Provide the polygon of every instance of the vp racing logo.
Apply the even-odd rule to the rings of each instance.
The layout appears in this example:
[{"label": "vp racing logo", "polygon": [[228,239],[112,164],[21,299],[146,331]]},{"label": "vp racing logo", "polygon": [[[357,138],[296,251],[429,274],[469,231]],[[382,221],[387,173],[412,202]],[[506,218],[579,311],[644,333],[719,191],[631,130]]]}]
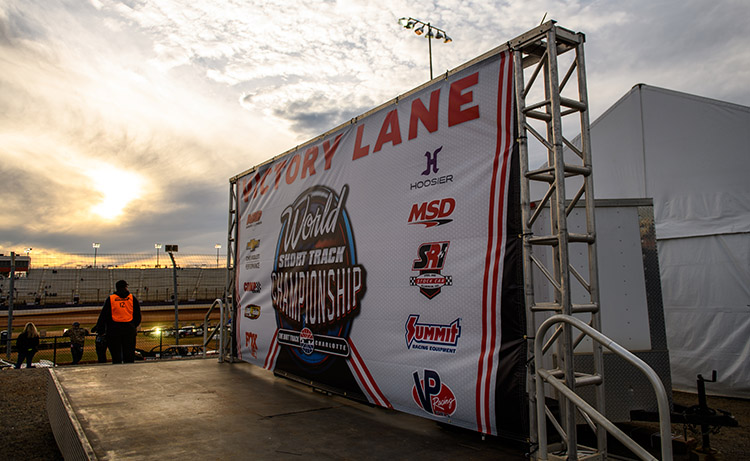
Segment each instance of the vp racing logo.
[{"label": "vp racing logo", "polygon": [[360,312],[362,299],[366,291],[366,270],[357,261],[356,248],[353,231],[346,208],[349,187],[345,184],[339,193],[325,186],[315,186],[306,190],[284,209],[280,218],[281,226],[274,259],[271,298],[279,329],[277,339],[280,344],[287,346],[292,356],[302,368],[319,370],[330,366],[334,356],[349,357],[348,338],[353,320]]},{"label": "vp racing logo", "polygon": [[450,242],[446,241],[440,242],[431,242],[421,244],[418,250],[418,259],[413,261],[412,270],[419,272],[419,275],[410,277],[410,285],[419,287],[422,294],[429,299],[435,298],[441,291],[442,287],[452,285],[452,276],[442,275],[442,272]]},{"label": "vp racing logo", "polygon": [[451,416],[456,410],[457,404],[455,396],[451,389],[445,384],[441,380],[440,376],[436,371],[424,369],[423,379],[420,379],[419,372],[414,370],[413,375],[414,386],[412,390],[412,396],[415,403],[426,412],[438,416]]}]

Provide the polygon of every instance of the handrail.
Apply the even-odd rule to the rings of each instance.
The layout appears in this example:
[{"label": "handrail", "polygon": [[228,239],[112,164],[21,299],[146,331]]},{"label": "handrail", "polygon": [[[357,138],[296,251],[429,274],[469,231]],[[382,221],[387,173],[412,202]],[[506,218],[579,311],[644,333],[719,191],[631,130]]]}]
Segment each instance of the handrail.
[{"label": "handrail", "polygon": [[669,403],[663,384],[654,370],[639,358],[603,334],[579,319],[566,315],[559,314],[550,317],[542,323],[538,330],[534,341],[535,367],[537,376],[536,383],[536,407],[539,447],[539,460],[547,461],[547,441],[544,390],[544,380],[559,391],[582,411],[598,423],[642,459],[649,460],[657,460],[653,456],[618,428],[602,414],[597,411],[571,389],[543,368],[543,339],[547,332],[554,324],[562,322],[572,325],[593,339],[643,372],[649,380],[655,391],[660,419],[661,451],[663,461],[672,461],[671,425]]},{"label": "handrail", "polygon": [[[203,358],[206,358],[207,352],[206,350],[208,342],[214,337],[217,331],[219,331],[219,345],[220,343],[219,363],[223,362],[224,354],[224,309],[222,300],[217,298],[210,306],[204,318],[203,329]],[[208,334],[208,323],[210,315],[217,304],[219,305],[220,313],[220,317],[219,326],[211,332],[210,337]]]}]

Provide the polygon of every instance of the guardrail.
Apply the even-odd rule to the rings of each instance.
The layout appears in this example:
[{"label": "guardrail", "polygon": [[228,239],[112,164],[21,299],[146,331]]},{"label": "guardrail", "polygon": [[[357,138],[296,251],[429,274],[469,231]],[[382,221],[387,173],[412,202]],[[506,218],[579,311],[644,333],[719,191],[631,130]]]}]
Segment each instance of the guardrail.
[{"label": "guardrail", "polygon": [[211,314],[217,304],[219,306],[220,316],[219,324],[209,335],[206,328],[203,331],[203,357],[206,358],[206,346],[218,332],[219,336],[219,362],[223,364],[226,353],[226,341],[227,318],[225,318],[225,310],[222,300],[217,298],[214,301],[209,308],[204,318],[204,324],[208,323]]},{"label": "guardrail", "polygon": [[556,323],[568,323],[634,366],[646,375],[656,394],[659,416],[662,461],[669,461],[673,460],[669,401],[663,384],[654,370],[639,358],[600,332],[575,317],[559,314],[546,319],[538,329],[534,343],[534,357],[537,379],[535,380],[537,400],[536,405],[539,445],[538,461],[548,461],[547,444],[547,433],[544,386],[545,381],[567,398],[581,411],[596,422],[640,458],[646,460],[657,460],[651,454],[590,405],[586,401],[549,372],[543,365],[544,338],[548,330]]}]

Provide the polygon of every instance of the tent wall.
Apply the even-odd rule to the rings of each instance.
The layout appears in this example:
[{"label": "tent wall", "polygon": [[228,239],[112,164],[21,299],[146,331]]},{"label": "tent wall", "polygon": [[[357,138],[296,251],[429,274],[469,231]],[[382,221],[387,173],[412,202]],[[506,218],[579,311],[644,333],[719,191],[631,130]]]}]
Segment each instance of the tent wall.
[{"label": "tent wall", "polygon": [[750,108],[640,84],[636,86],[592,124],[591,132],[596,198],[653,198],[667,332],[673,383],[676,389],[695,391],[696,375],[718,370],[719,382],[708,386],[708,393],[750,398],[750,347],[747,340],[750,335],[750,251],[750,183],[746,180],[750,167]]}]

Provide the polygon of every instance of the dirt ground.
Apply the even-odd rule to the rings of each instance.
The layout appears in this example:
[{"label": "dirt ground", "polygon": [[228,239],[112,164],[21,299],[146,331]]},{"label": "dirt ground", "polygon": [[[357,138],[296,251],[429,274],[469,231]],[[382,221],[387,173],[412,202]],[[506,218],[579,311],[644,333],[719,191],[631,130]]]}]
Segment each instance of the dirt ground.
[{"label": "dirt ground", "polygon": [[[57,447],[46,411],[47,369],[36,368],[34,369],[3,369],[0,373],[0,460],[56,461],[64,459]],[[743,460],[750,460],[750,400],[732,399],[708,396],[708,406],[714,409],[720,409],[731,412],[741,426],[737,428],[724,428],[717,434],[711,435],[711,445],[721,453],[715,458],[728,461]],[[684,405],[697,405],[697,397],[693,394],[674,392],[674,402]],[[683,425],[673,425],[673,434],[683,435]],[[688,455],[675,453],[675,460],[690,460]],[[658,431],[658,426],[642,425],[648,430]],[[700,435],[693,435],[697,439],[700,443]]]}]

